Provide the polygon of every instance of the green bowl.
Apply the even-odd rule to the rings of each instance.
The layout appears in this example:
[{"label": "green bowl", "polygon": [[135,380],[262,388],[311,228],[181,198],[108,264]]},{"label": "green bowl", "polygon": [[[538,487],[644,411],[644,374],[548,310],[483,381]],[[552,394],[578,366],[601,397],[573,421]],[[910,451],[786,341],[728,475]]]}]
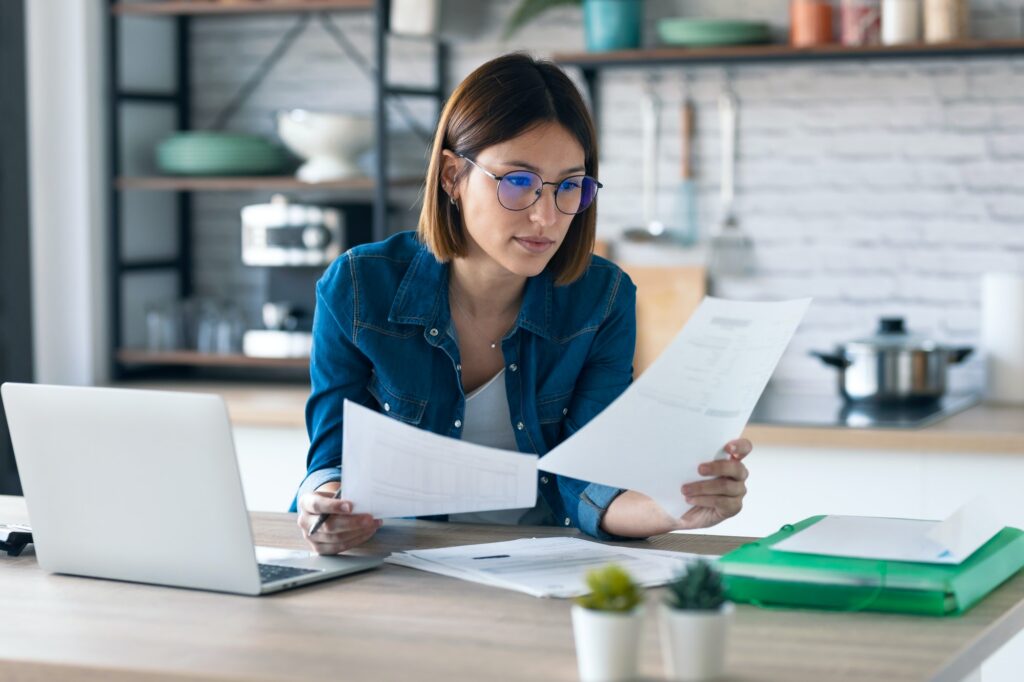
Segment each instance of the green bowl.
[{"label": "green bowl", "polygon": [[287,150],[263,137],[249,134],[195,131],[176,133],[160,142],[156,148],[156,162],[159,169],[167,174],[208,176],[213,175],[258,175],[282,172],[291,166],[292,159]]},{"label": "green bowl", "polygon": [[764,43],[772,41],[769,25],[763,22],[716,19],[696,19],[670,18],[657,21],[657,31],[662,42],[667,45],[696,47]]}]

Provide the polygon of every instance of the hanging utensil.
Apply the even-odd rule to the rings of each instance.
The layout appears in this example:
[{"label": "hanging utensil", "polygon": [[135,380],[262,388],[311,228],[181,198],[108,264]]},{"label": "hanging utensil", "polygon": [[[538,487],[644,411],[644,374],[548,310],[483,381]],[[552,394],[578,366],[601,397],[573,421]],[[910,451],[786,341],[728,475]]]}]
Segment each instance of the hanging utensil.
[{"label": "hanging utensil", "polygon": [[681,148],[680,179],[676,194],[676,207],[673,224],[669,229],[673,241],[681,245],[690,246],[697,242],[699,236],[698,231],[696,197],[696,184],[694,179],[692,159],[692,150],[694,135],[694,106],[687,93],[684,84],[684,94],[680,112],[680,126]]},{"label": "hanging utensil", "polygon": [[710,243],[708,268],[712,282],[721,277],[741,277],[751,274],[753,267],[752,243],[749,236],[741,230],[735,211],[735,171],[738,100],[727,83],[719,96],[718,108],[720,121],[722,152],[721,166],[722,170],[721,185],[721,220],[716,234],[712,236]]},{"label": "hanging utensil", "polygon": [[658,164],[657,157],[660,134],[660,121],[661,99],[656,95],[653,81],[647,84],[641,103],[642,143],[642,227],[633,227],[625,230],[622,236],[631,241],[650,241],[661,238],[666,226],[657,217],[657,203]]}]

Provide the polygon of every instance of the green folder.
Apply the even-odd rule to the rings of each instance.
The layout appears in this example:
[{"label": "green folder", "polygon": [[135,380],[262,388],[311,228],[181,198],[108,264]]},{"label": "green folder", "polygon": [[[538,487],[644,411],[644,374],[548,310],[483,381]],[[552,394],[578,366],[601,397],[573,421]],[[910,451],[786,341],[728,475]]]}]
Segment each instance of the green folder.
[{"label": "green folder", "polygon": [[814,516],[793,525],[788,525],[769,537],[741,546],[718,560],[730,600],[766,606],[796,606],[848,611],[870,610],[932,615],[946,615],[963,613],[1024,566],[1024,532],[1015,528],[1004,528],[959,565],[878,560],[776,551],[772,546],[821,520],[825,516]]}]

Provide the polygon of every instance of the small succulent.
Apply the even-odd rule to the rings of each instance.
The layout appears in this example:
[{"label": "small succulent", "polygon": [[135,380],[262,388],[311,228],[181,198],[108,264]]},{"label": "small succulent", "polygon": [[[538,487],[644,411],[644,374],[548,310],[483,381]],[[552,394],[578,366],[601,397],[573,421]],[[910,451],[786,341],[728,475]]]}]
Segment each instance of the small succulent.
[{"label": "small succulent", "polygon": [[589,571],[586,577],[586,582],[591,591],[589,594],[577,598],[576,603],[588,609],[613,612],[629,612],[641,603],[643,596],[643,590],[632,579],[628,572],[618,565],[610,564],[602,568]]},{"label": "small succulent", "polygon": [[697,560],[689,565],[686,571],[678,576],[675,580],[668,585],[668,593],[666,597],[666,604],[673,609],[696,610],[718,610],[726,600],[720,572],[705,560]]}]

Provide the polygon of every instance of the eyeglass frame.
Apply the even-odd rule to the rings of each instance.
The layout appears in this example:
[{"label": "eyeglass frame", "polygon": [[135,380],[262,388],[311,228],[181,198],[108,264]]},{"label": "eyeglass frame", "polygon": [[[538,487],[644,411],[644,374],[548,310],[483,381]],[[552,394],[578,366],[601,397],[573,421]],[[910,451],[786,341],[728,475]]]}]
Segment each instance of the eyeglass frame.
[{"label": "eyeglass frame", "polygon": [[[520,209],[509,208],[502,203],[500,197],[497,197],[498,188],[496,185],[496,195],[498,202],[504,209],[516,212],[526,210],[532,207],[540,200],[544,186],[549,185],[555,186],[553,197],[556,210],[566,215],[574,216],[582,214],[591,207],[596,199],[598,192],[604,185],[594,177],[585,174],[570,175],[556,182],[545,181],[540,174],[527,169],[515,170],[500,176],[489,171],[467,156],[462,154],[456,154],[457,157],[467,161],[473,166],[494,180],[499,184],[506,177],[514,173],[531,173],[540,179],[541,185],[534,200],[528,205]],[[594,193],[594,198],[588,206],[582,210],[575,213],[566,212],[559,207],[557,201],[557,196],[561,183],[568,179],[577,177],[590,177],[598,186]]]}]

